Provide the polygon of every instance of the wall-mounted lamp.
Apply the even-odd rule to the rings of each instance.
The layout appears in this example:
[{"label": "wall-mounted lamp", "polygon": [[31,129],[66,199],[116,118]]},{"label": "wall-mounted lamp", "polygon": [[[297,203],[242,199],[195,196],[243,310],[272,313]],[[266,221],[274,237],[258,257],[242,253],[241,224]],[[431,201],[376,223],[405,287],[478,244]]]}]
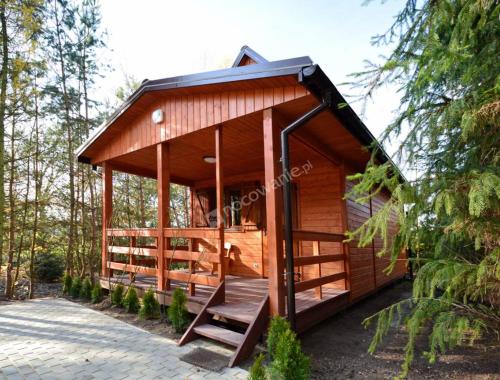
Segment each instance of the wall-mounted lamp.
[{"label": "wall-mounted lamp", "polygon": [[152,120],[155,124],[159,124],[159,123],[163,122],[164,118],[164,114],[162,110],[160,109],[156,109],[152,114]]},{"label": "wall-mounted lamp", "polygon": [[216,158],[213,156],[204,156],[203,159],[206,163],[208,163],[212,164],[216,163]]}]

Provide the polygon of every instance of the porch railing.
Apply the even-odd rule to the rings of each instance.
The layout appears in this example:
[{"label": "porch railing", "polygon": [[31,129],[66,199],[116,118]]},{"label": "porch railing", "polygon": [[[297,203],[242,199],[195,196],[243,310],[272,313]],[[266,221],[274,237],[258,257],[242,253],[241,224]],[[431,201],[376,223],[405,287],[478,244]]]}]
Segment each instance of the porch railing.
[{"label": "porch railing", "polygon": [[[195,284],[216,287],[223,281],[225,275],[223,262],[224,258],[223,237],[223,231],[216,228],[164,228],[161,238],[166,239],[165,249],[162,256],[165,261],[163,278],[166,283],[166,290],[170,289],[171,281],[185,283],[191,295],[195,294]],[[128,272],[131,280],[138,274],[157,277],[157,281],[160,281],[158,270],[158,244],[159,232],[157,228],[108,228],[107,232],[108,266],[109,270],[117,270]],[[151,245],[138,245],[137,240],[141,238],[154,238],[155,242]],[[129,238],[128,245],[116,244],[113,238]],[[115,254],[128,255],[129,259],[125,262],[114,260]],[[187,269],[176,269],[172,268],[173,263],[187,263]],[[201,263],[212,267],[198,272],[197,266]],[[146,262],[149,266],[140,264]],[[180,242],[186,243],[181,245]]]},{"label": "porch railing", "polygon": [[[346,266],[345,243],[342,242],[346,238],[344,234],[329,233],[313,231],[299,230],[293,230],[293,238],[295,242],[306,241],[312,242],[312,256],[300,256],[294,257],[294,266],[298,267],[311,266],[315,265],[316,270],[313,278],[302,280],[295,282],[295,293],[301,292],[315,288],[316,296],[321,299],[323,296],[322,286],[335,281],[341,280],[346,278],[346,274],[345,270]],[[322,275],[322,264],[337,262],[344,261],[344,270],[339,272],[326,275]],[[321,244],[327,242],[341,243],[343,245],[341,254],[321,253]]]}]

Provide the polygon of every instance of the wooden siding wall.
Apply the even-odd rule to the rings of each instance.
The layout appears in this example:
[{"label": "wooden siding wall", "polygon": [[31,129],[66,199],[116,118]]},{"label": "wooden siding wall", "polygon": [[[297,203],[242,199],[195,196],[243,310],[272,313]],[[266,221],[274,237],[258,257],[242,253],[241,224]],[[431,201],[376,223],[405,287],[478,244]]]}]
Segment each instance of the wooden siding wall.
[{"label": "wooden siding wall", "polygon": [[[93,163],[98,163],[128,153],[183,135],[251,113],[302,97],[309,93],[301,86],[289,86],[273,88],[246,90],[184,96],[173,96],[160,99],[146,109],[132,122],[123,127],[121,133],[108,142],[106,146],[101,147],[93,159]],[[162,109],[164,113],[164,122],[155,125],[151,119],[151,113],[157,109]]]},{"label": "wooden siding wall", "polygon": [[[357,241],[349,242],[349,248],[351,268],[351,293],[352,301],[360,298],[393,280],[400,278],[406,273],[406,265],[403,254],[399,257],[401,258],[396,267],[390,275],[386,275],[383,271],[386,268],[390,261],[389,257],[378,258],[376,254],[382,246],[382,238],[376,237],[371,246],[363,247],[358,247]],[[358,204],[351,199],[347,199],[348,227],[352,231],[359,227],[372,215],[379,210],[383,203],[387,201],[388,195],[381,193],[376,196],[372,201],[365,204]],[[393,215],[392,220],[389,226],[389,236],[393,236],[397,231],[397,225],[396,216]],[[351,181],[346,181],[346,191],[349,191],[353,185]]]},{"label": "wooden siding wall", "polygon": [[[232,244],[228,274],[249,277],[260,277],[264,276],[263,252],[263,232],[257,228],[257,225],[262,223],[265,218],[265,209],[261,206],[265,204],[265,198],[261,196],[249,204],[243,204],[242,211],[242,226],[245,230],[237,231],[225,230],[225,241]],[[210,211],[210,195],[211,189],[198,190],[198,197],[194,196],[193,203],[193,219],[194,227],[199,227],[206,226],[206,218],[204,214]],[[240,186],[233,184],[230,188],[240,188],[242,197],[249,194],[249,192],[256,189],[258,184],[251,186],[247,184],[243,184]],[[200,249],[209,249],[207,242],[200,241]],[[210,269],[202,263],[200,267],[204,269]]]},{"label": "wooden siding wall", "polygon": [[[298,177],[296,181],[298,185],[299,223],[298,229],[334,233],[343,233],[342,224],[341,206],[340,167],[321,158],[311,160],[312,170],[307,174]],[[322,275],[324,276],[344,271],[343,261],[321,264]],[[340,243],[324,242],[320,244],[320,254],[342,254],[342,248]],[[312,242],[299,242],[299,256],[313,256]],[[305,280],[317,277],[316,266],[303,266],[303,270],[301,274]],[[338,281],[324,286],[344,289],[345,285],[344,279]]]}]

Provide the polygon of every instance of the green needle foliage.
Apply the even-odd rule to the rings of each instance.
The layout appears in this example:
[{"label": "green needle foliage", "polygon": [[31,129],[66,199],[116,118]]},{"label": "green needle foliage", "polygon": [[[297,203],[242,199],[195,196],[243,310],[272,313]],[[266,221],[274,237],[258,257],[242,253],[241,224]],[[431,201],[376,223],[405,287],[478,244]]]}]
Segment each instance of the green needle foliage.
[{"label": "green needle foliage", "polygon": [[112,305],[116,306],[121,307],[123,306],[125,289],[123,285],[122,284],[118,284],[114,286],[114,287],[111,294],[111,299]]},{"label": "green needle foliage", "polygon": [[103,299],[103,294],[101,285],[99,281],[97,281],[94,286],[92,290],[91,297],[91,302],[95,304],[101,302]]},{"label": "green needle foliage", "polygon": [[276,351],[276,347],[280,338],[286,331],[290,329],[290,326],[287,320],[281,317],[277,316],[277,317],[272,318],[268,332],[267,345],[267,350],[272,360]]},{"label": "green needle foliage", "polygon": [[135,287],[131,285],[129,288],[124,300],[124,306],[127,312],[132,313],[136,313],[138,312],[140,308],[140,304]]},{"label": "green needle foliage", "polygon": [[261,353],[252,365],[249,371],[249,376],[248,374],[247,380],[266,380],[267,378],[266,368],[264,364],[265,355]]},{"label": "green needle foliage", "polygon": [[86,300],[90,300],[91,298],[92,288],[92,284],[89,278],[87,277],[86,277],[82,285],[79,296],[81,296],[79,297]]},{"label": "green needle foliage", "polygon": [[145,293],[143,299],[143,303],[139,311],[139,317],[142,319],[155,319],[160,317],[160,303],[156,300],[154,291],[152,289],[148,289]]},{"label": "green needle foliage", "polygon": [[78,277],[73,278],[71,287],[70,292],[71,297],[76,299],[77,298],[80,296],[80,292],[82,287],[82,282],[81,278],[77,276]]},{"label": "green needle foliage", "polygon": [[72,278],[70,274],[66,272],[64,275],[63,280],[63,294],[67,295],[71,294],[70,293],[72,282]]},{"label": "green needle foliage", "polygon": [[[398,143],[394,159],[402,163],[411,180],[404,182],[389,163],[380,163],[374,158],[378,147],[373,147],[373,158],[363,173],[350,177],[357,183],[349,195],[362,202],[386,188],[392,192],[390,201],[360,228],[350,233],[350,238],[358,240],[360,245],[370,245],[375,235],[380,235],[385,243],[380,255],[390,255],[392,262],[387,271],[392,270],[401,251],[410,249],[414,267],[417,271],[412,298],[385,309],[365,322],[377,321],[377,329],[369,351],[373,353],[396,319],[401,319],[409,336],[401,376],[406,377],[415,354],[415,340],[421,334],[428,334],[429,348],[425,354],[433,363],[441,352],[462,344],[473,344],[485,333],[500,334],[500,206],[500,83],[498,58],[500,54],[500,4],[492,0],[457,0],[423,1],[409,0],[387,33],[374,39],[374,44],[395,43],[395,48],[382,64],[371,64],[367,71],[356,74],[356,84],[369,99],[379,87],[388,84],[399,86],[402,97],[398,116],[382,135],[382,143]],[[391,213],[398,216],[400,228],[397,236],[389,237],[387,227]]]},{"label": "green needle foliage", "polygon": [[173,293],[172,298],[172,302],[167,311],[169,320],[177,333],[182,333],[188,325],[190,321],[188,311],[186,307],[187,298],[183,290],[179,288],[176,288]]}]

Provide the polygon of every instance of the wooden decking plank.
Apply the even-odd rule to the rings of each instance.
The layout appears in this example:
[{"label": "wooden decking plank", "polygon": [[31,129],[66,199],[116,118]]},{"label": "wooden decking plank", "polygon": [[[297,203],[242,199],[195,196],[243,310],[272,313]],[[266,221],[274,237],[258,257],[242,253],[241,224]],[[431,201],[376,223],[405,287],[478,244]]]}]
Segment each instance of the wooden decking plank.
[{"label": "wooden decking plank", "polygon": [[238,347],[243,339],[244,335],[224,328],[209,324],[205,324],[194,327],[195,333],[220,342],[236,347]]},{"label": "wooden decking plank", "polygon": [[214,306],[207,309],[208,312],[214,315],[217,315],[229,319],[249,324],[253,321],[258,310],[258,308],[253,304],[239,302],[233,303],[227,303],[219,305]]}]

